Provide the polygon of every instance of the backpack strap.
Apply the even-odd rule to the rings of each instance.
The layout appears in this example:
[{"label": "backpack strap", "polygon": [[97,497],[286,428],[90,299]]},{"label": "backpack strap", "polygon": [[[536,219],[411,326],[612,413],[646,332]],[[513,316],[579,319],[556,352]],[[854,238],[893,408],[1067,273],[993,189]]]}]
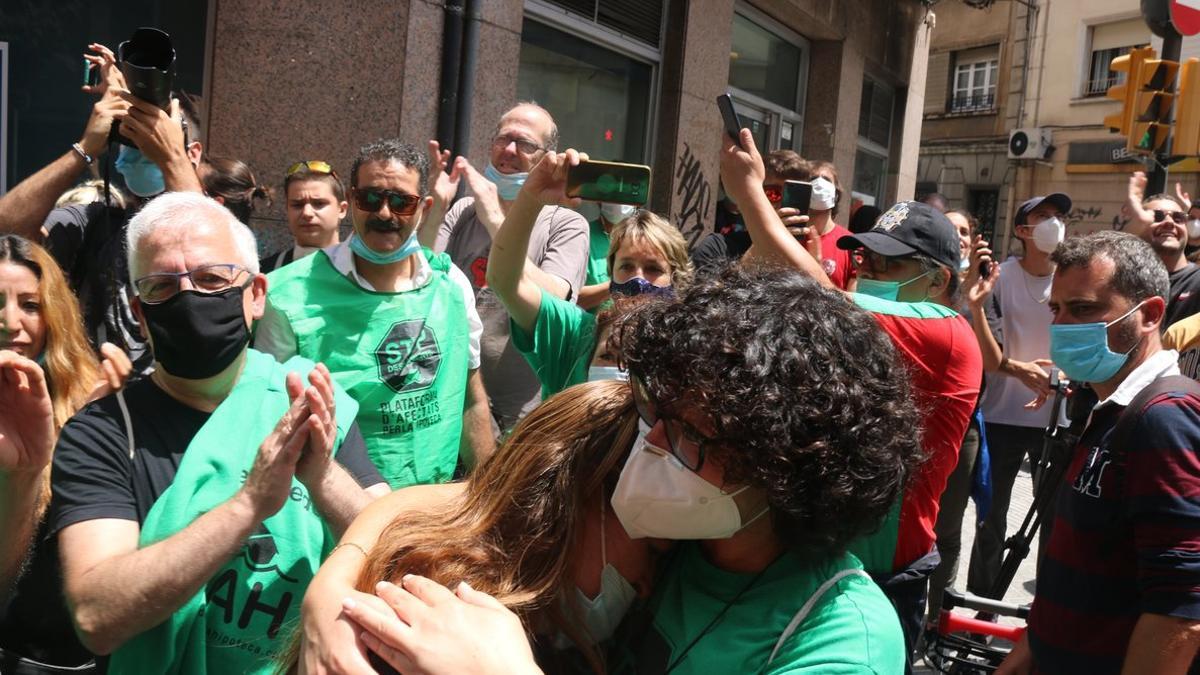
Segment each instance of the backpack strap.
[{"label": "backpack strap", "polygon": [[769,664],[774,660],[785,642],[793,635],[799,626],[813,610],[817,603],[828,590],[845,578],[857,575],[869,579],[869,575],[862,569],[845,569],[835,574],[819,586],[794,616],[780,636],[767,662]]},{"label": "backpack strap", "polygon": [[1121,413],[1111,433],[1108,444],[1108,448],[1122,450],[1128,446],[1132,433],[1152,400],[1166,393],[1175,392],[1194,395],[1200,399],[1200,382],[1182,375],[1159,377],[1137,394]]}]

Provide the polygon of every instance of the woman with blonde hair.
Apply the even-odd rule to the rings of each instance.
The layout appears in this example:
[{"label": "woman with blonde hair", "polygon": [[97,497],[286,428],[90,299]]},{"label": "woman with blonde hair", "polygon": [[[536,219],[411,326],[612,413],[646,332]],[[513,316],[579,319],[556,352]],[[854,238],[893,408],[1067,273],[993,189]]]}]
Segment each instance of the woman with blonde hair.
[{"label": "woman with blonde hair", "polygon": [[41,247],[16,235],[0,235],[0,673],[56,672],[46,667],[76,668],[92,659],[77,639],[62,601],[55,539],[47,533],[42,519],[50,498],[49,465],[57,434],[70,417],[86,403],[122,386],[132,367],[127,357],[110,343],[101,347],[106,360],[100,365],[85,336],[78,303],[55,260]]},{"label": "woman with blonde hair", "polygon": [[569,657],[556,648],[574,643],[591,671],[605,672],[597,644],[609,637],[636,596],[648,596],[654,568],[653,552],[645,540],[631,541],[608,504],[624,462],[638,434],[638,418],[629,384],[609,381],[577,385],[544,402],[519,423],[501,447],[463,483],[411,486],[378,500],[360,514],[317,575],[304,599],[301,657],[305,670],[350,670],[364,654],[347,648],[357,638],[399,670],[404,670],[374,632],[396,623],[395,612],[376,596],[414,573],[452,586],[460,583],[493,596],[520,617],[531,633],[542,664]]},{"label": "woman with blonde hair", "polygon": [[[579,200],[566,197],[566,174],[569,164],[587,160],[572,149],[564,153],[547,153],[531,172],[492,243],[487,272],[488,285],[503,302],[512,319],[511,342],[525,357],[541,381],[543,399],[579,382],[622,377],[615,360],[606,353],[611,315],[595,317],[576,305],[547,293],[539,286],[525,254],[536,217],[545,204],[578,205]],[[614,307],[606,312],[620,311],[622,304],[642,296],[670,298],[689,284],[694,273],[686,242],[679,230],[662,218],[646,210],[639,210],[612,231],[608,264]]]}]

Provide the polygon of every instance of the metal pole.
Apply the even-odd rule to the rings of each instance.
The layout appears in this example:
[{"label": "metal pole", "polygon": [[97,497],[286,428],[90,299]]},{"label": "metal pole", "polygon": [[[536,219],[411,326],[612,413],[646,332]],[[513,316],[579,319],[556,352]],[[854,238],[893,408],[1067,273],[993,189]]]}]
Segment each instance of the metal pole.
[{"label": "metal pole", "polygon": [[466,0],[465,7],[460,78],[455,124],[455,154],[466,157],[470,154],[470,137],[475,76],[478,59],[480,24],[482,20],[480,0]]},{"label": "metal pole", "polygon": [[450,150],[457,153],[454,136],[459,92],[464,15],[464,0],[447,0],[444,10],[444,25],[437,130],[437,139],[442,150]]}]

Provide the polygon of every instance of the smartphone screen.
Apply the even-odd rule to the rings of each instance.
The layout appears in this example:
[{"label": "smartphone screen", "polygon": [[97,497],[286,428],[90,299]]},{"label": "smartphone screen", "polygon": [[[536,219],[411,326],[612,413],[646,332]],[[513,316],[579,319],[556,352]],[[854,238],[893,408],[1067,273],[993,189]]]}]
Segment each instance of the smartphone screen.
[{"label": "smartphone screen", "polygon": [[802,215],[807,215],[809,211],[812,191],[812,184],[808,182],[789,180],[785,181],[782,200],[779,206],[798,209]]},{"label": "smartphone screen", "polygon": [[736,112],[732,98],[729,94],[723,94],[717,97],[717,103],[723,117],[725,130],[732,140],[741,148],[740,133],[742,126],[739,118]]},{"label": "smartphone screen", "polygon": [[592,160],[588,160],[568,169],[567,184],[567,195],[589,201],[605,202],[641,206],[648,201],[650,182],[650,166]]}]

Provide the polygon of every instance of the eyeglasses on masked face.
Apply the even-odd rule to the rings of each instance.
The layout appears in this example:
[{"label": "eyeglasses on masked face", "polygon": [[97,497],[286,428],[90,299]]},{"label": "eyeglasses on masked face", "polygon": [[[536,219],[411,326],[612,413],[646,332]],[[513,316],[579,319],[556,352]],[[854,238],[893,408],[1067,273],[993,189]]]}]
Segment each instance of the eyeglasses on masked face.
[{"label": "eyeglasses on masked face", "polygon": [[159,304],[172,298],[182,290],[181,281],[185,277],[189,279],[192,289],[205,293],[217,293],[234,287],[243,275],[250,275],[249,270],[241,265],[235,264],[218,263],[205,265],[184,272],[172,273],[158,273],[147,275],[135,280],[134,285],[141,302],[145,304]]},{"label": "eyeglasses on masked face", "polygon": [[648,391],[640,378],[630,377],[635,407],[641,419],[647,426],[652,428],[661,421],[664,426],[670,452],[683,466],[694,472],[698,472],[703,465],[709,449],[719,441],[704,436],[690,425],[676,417],[660,414]]},{"label": "eyeglasses on masked face", "polygon": [[374,213],[380,211],[385,204],[393,215],[409,216],[413,214],[421,200],[420,196],[378,188],[369,187],[367,188],[352,188],[355,204],[360,210]]},{"label": "eyeglasses on masked face", "polygon": [[879,254],[864,248],[860,248],[852,252],[851,257],[851,261],[852,265],[856,271],[865,268],[872,272],[880,274],[887,274],[893,262],[898,262],[907,260],[912,258],[910,256],[890,257]]},{"label": "eyeglasses on masked face", "polygon": [[492,148],[496,150],[501,150],[515,143],[517,151],[524,156],[531,156],[547,149],[533,141],[519,135],[507,134],[496,135],[492,141]]}]

